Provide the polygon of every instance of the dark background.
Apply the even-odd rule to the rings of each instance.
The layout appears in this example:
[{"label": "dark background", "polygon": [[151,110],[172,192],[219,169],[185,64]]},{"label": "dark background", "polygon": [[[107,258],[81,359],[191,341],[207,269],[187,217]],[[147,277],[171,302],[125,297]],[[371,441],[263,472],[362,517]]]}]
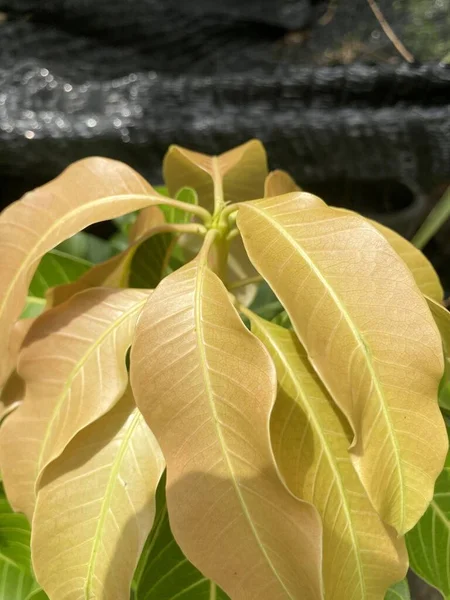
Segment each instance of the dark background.
[{"label": "dark background", "polygon": [[[303,188],[321,195],[329,203],[353,208],[411,236],[450,181],[450,14],[447,0],[377,0],[384,16],[415,59],[408,64],[386,36],[365,0],[67,0],[0,0],[0,208],[56,175],[70,162],[86,155],[98,154],[123,159],[156,184],[161,182],[160,162],[169,144],[176,143],[208,153],[219,153],[252,137],[261,138],[268,151],[271,167],[289,170]],[[447,225],[425,249],[450,293],[450,229]],[[432,598],[430,591],[421,598]]]}]

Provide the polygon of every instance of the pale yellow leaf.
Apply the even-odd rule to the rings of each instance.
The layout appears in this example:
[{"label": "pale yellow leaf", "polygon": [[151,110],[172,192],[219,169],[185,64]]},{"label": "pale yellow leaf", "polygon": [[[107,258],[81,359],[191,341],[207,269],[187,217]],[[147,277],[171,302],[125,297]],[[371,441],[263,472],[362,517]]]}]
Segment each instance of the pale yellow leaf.
[{"label": "pale yellow leaf", "polygon": [[269,173],[265,180],[264,193],[264,197],[270,197],[284,195],[282,194],[293,192],[300,191],[301,189],[288,173],[282,170],[274,170]]},{"label": "pale yellow leaf", "polygon": [[129,598],[132,577],[154,519],[156,489],[164,468],[164,459],[155,438],[136,407],[129,389],[112,410],[79,433],[70,443],[62,455],[47,468],[42,479],[33,520],[32,535],[32,554],[34,570],[38,581],[51,600],[125,600]]},{"label": "pale yellow leaf", "polygon": [[122,163],[105,158],[91,157],[72,164],[59,176],[47,184],[27,194],[20,200],[9,206],[0,216],[0,255],[4,258],[0,283],[0,386],[4,383],[6,376],[5,357],[13,325],[24,307],[29,284],[42,256],[62,241],[95,222],[110,219],[147,206],[160,204],[169,200],[158,194],[137,172]]},{"label": "pale yellow leaf", "polygon": [[163,168],[164,178],[171,196],[175,195],[183,186],[191,187],[197,192],[199,203],[211,211],[214,207],[214,198],[227,202],[235,202],[263,197],[264,191],[264,183],[267,172],[267,158],[263,145],[257,140],[253,140],[217,156],[211,156],[199,153],[177,146],[171,146],[164,159]]},{"label": "pale yellow leaf", "polygon": [[312,506],[295,499],[282,484],[276,470],[269,437],[269,417],[275,399],[276,375],[271,359],[262,345],[245,327],[233,307],[223,284],[198,258],[166,278],[158,287],[142,313],[131,355],[131,380],[137,404],[160,444],[168,465],[167,496],[170,523],[174,536],[187,558],[207,577],[215,581],[234,600],[246,600],[251,598],[311,600],[321,598],[321,528],[317,513]]},{"label": "pale yellow leaf", "polygon": [[306,353],[293,332],[250,314],[252,330],[268,349],[276,367],[279,385],[277,399],[271,417],[271,438],[276,460],[289,489],[298,497],[314,504],[321,516],[324,530],[323,567],[325,594],[326,600],[340,600],[351,598],[362,600],[382,600],[388,587],[405,576],[408,563],[407,555],[403,539],[398,538],[394,530],[384,525],[370,502],[351,462],[348,449],[351,439],[351,432],[308,360]]},{"label": "pale yellow leaf", "polygon": [[[442,302],[443,298],[443,290],[438,276],[432,265],[422,252],[399,234],[387,227],[371,219],[367,219],[384,237],[406,264],[411,272],[417,285],[424,295],[428,296],[437,302]],[[354,212],[343,209],[335,209],[349,215],[357,215]]]},{"label": "pale yellow leaf", "polygon": [[5,385],[0,390],[0,421],[19,405],[23,398],[24,392],[24,384],[22,380],[16,372],[17,360],[23,341],[33,322],[33,319],[22,319],[16,322],[12,330],[9,346],[9,350],[5,369],[6,381]]},{"label": "pale yellow leaf", "polygon": [[284,305],[296,332],[307,351],[311,362],[337,403],[351,423],[355,436],[351,452],[354,464],[372,502],[384,520],[402,534],[414,526],[430,502],[435,481],[443,466],[448,445],[444,423],[437,404],[437,392],[443,369],[442,345],[438,331],[425,301],[408,268],[382,236],[365,220],[328,207],[320,200],[309,194],[293,193],[278,197],[253,202],[241,206],[237,219],[250,258]]},{"label": "pale yellow leaf", "polygon": [[125,357],[133,338],[136,321],[151,292],[136,290],[114,290],[95,288],[76,295],[68,302],[43,314],[34,324],[26,338],[26,346],[20,357],[18,371],[26,383],[26,394],[24,402],[6,421],[0,431],[0,466],[9,501],[15,510],[23,512],[31,519],[35,501],[35,489],[38,478],[46,466],[59,455],[78,432],[110,409],[124,393],[128,379]]}]

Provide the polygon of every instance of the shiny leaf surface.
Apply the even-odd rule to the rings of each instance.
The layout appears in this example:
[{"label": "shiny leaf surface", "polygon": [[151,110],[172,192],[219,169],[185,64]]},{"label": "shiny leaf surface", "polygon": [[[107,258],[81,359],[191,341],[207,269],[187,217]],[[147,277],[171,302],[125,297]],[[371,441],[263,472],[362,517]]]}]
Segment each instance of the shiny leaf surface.
[{"label": "shiny leaf surface", "polygon": [[152,527],[155,511],[155,492],[164,467],[164,460],[156,440],[135,405],[129,390],[113,409],[74,438],[61,456],[48,467],[42,479],[33,520],[32,547],[34,567],[37,579],[51,600],[123,600],[128,597],[133,574],[147,536]]},{"label": "shiny leaf surface", "polygon": [[296,334],[251,314],[251,328],[268,350],[276,366],[279,385],[277,398],[271,418],[271,438],[275,456],[281,473],[289,488],[296,496],[313,504],[317,509],[322,519],[324,533],[323,548],[323,571],[326,600],[341,600],[345,598],[382,599],[388,587],[406,574],[408,562],[403,540],[399,540],[393,530],[384,525],[371,505],[348,454],[352,434],[309,362],[305,351],[297,340]]},{"label": "shiny leaf surface", "polygon": [[320,523],[313,507],[294,499],[281,484],[275,467],[269,439],[269,417],[275,397],[275,372],[267,351],[245,327],[231,304],[225,288],[200,257],[167,277],[157,288],[141,316],[131,355],[131,380],[137,404],[158,439],[168,465],[167,501],[171,527],[175,538],[186,556],[205,576],[215,581],[232,599],[260,598],[313,600],[321,597],[320,566]]},{"label": "shiny leaf surface", "polygon": [[178,146],[171,146],[164,159],[163,168],[164,178],[171,196],[175,195],[181,188],[188,186],[196,191],[200,204],[212,212],[215,198],[225,202],[235,202],[262,197],[264,192],[264,181],[267,174],[267,160],[264,148],[258,140],[252,140],[218,156],[211,156],[191,151]]},{"label": "shiny leaf surface", "polygon": [[71,439],[82,429],[108,411],[124,393],[128,379],[125,358],[133,337],[136,321],[150,293],[136,290],[113,290],[96,288],[75,296],[69,303],[46,312],[33,326],[26,339],[26,348],[21,354],[18,371],[27,384],[25,400],[0,429],[0,464],[8,497],[14,509],[23,512],[31,519],[34,507],[36,482],[45,467],[62,452]]},{"label": "shiny leaf surface", "polygon": [[[73,163],[59,176],[45,185],[27,194],[20,200],[9,206],[0,216],[0,255],[8,254],[8,262],[3,266],[0,284],[0,357],[6,353],[13,324],[21,313],[25,304],[28,288],[40,258],[47,252],[66,239],[95,222],[114,218],[140,208],[160,203],[162,199],[144,179],[129,167],[119,162],[104,158],[92,157]],[[0,386],[5,382],[4,363],[0,361]]]},{"label": "shiny leaf surface", "polygon": [[382,236],[362,218],[348,215],[328,207],[319,199],[309,194],[295,193],[242,205],[236,220],[251,260],[281,300],[316,371],[351,424],[355,435],[351,454],[355,467],[372,502],[385,522],[393,526],[401,534],[411,529],[421,516],[431,500],[435,481],[443,465],[448,446],[445,428],[437,403],[437,392],[443,369],[441,340],[427,305],[406,266]]}]

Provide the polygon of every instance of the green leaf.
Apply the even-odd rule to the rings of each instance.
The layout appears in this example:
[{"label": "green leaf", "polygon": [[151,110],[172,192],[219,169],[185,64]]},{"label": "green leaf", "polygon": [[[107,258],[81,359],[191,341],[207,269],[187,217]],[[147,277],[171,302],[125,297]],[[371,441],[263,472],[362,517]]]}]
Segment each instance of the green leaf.
[{"label": "green leaf", "polygon": [[24,309],[21,315],[21,318],[33,318],[41,314],[45,308],[46,303],[45,299],[31,296],[28,296],[26,300],[26,304]]},{"label": "green leaf", "polygon": [[48,289],[55,286],[68,283],[75,281],[83,274],[91,268],[91,263],[78,257],[67,254],[58,250],[52,250],[43,256],[32,280],[29,289],[29,295],[38,298],[44,298]]},{"label": "green leaf", "polygon": [[38,587],[32,575],[30,551],[30,528],[27,520],[24,515],[13,512],[8,503],[2,487],[0,485],[0,600],[25,600],[32,591]]},{"label": "green leaf", "polygon": [[121,231],[119,231],[111,236],[108,241],[111,245],[117,252],[121,252],[127,249],[129,245],[128,235]]},{"label": "green leaf", "polygon": [[411,600],[411,598],[408,583],[406,579],[405,579],[393,585],[388,591],[385,597],[385,600]]},{"label": "green leaf", "polygon": [[[163,211],[167,222],[169,223],[186,224],[190,222],[192,215],[180,209],[169,206],[163,205],[160,207]],[[184,187],[176,194],[176,199],[189,204],[198,205],[198,197],[196,192],[192,188]]]},{"label": "green leaf", "polygon": [[76,257],[87,260],[93,263],[103,262],[115,254],[115,251],[112,245],[107,241],[84,231],[81,231],[63,242],[57,246],[57,249],[61,251]]},{"label": "green leaf", "polygon": [[165,270],[167,266],[168,256],[173,239],[172,233],[161,233],[152,236],[139,245],[131,261],[129,277],[129,286],[135,288],[155,288],[161,280],[165,274]]},{"label": "green leaf", "polygon": [[434,207],[426,219],[413,238],[412,242],[417,248],[422,249],[428,242],[438,231],[450,217],[450,186]]},{"label": "green leaf", "polygon": [[43,590],[39,589],[37,589],[30,593],[30,595],[26,597],[26,600],[49,600],[48,597]]},{"label": "green leaf", "polygon": [[171,532],[168,517],[165,495],[166,479],[164,475],[159,485],[157,492],[157,510],[153,528],[148,538],[135,573],[133,585],[136,600],[208,600],[212,599],[221,600],[227,600],[228,596],[212,582],[206,578],[187,560],[175,541]]},{"label": "green leaf", "polygon": [[132,225],[135,221],[137,217],[138,211],[133,211],[133,212],[123,215],[112,220],[114,224],[121,233],[127,235]]},{"label": "green leaf", "polygon": [[[175,260],[171,261],[178,235],[170,233],[164,233],[152,236],[142,243],[134,254],[130,267],[129,286],[139,288],[156,287],[163,277],[183,264],[183,258],[182,249],[177,246]],[[177,208],[162,205],[161,209],[164,213],[166,222],[178,224],[189,224],[192,215]],[[175,199],[191,204],[198,204],[196,192],[190,188],[183,188],[177,194]]]},{"label": "green leaf", "polygon": [[[436,483],[434,497],[426,512],[417,524],[406,536],[406,542],[410,561],[410,565],[414,572],[431,585],[441,591],[445,599],[450,599],[450,453],[449,453],[443,470]],[[448,424],[446,432],[450,432]]]}]

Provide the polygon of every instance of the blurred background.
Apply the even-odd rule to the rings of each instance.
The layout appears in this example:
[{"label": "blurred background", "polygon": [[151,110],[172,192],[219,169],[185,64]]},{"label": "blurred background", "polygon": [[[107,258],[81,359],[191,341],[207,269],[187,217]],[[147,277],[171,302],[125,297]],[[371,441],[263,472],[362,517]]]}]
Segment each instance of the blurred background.
[{"label": "blurred background", "polygon": [[[318,194],[331,204],[352,208],[383,222],[410,239],[450,182],[450,0],[292,0],[21,0],[0,0],[0,208],[58,174],[70,162],[93,153],[129,162],[155,185],[161,183],[161,160],[169,144],[175,143],[208,153],[220,153],[253,137],[259,137],[267,147],[271,167],[287,169],[304,189]],[[450,228],[447,223],[425,248],[450,294]],[[432,591],[413,583],[415,598],[435,598]],[[107,238],[109,224],[95,230]]]}]

